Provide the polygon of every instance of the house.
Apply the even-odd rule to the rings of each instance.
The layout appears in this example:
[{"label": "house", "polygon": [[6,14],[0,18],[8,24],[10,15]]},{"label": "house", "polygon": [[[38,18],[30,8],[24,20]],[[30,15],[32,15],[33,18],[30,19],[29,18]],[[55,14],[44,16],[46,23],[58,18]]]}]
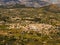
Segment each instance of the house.
[{"label": "house", "polygon": [[20,24],[18,23],[12,23],[7,25],[9,25],[9,27],[7,28],[12,29],[20,29]]}]

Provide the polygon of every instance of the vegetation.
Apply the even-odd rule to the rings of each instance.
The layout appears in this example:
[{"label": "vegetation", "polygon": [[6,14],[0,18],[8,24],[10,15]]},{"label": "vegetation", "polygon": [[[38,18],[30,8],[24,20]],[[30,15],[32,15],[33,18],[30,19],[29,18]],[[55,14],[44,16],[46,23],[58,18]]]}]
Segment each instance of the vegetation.
[{"label": "vegetation", "polygon": [[4,31],[8,34],[6,35],[0,35],[0,45],[38,45],[36,44],[40,45],[44,45],[42,44],[47,45],[51,45],[49,44],[54,45],[60,45],[60,38],[59,40],[60,36],[59,38],[60,34],[51,34],[51,36],[49,35],[50,36],[40,34],[40,33],[32,31],[30,33],[24,32],[19,31],[21,30],[9,30],[8,32]]},{"label": "vegetation", "polygon": [[[60,45],[60,12],[52,12],[48,10],[45,9],[47,8],[15,8],[11,9],[13,8],[9,9],[6,9],[0,8],[0,22],[3,21],[3,23],[0,23],[0,45]],[[18,29],[20,30],[16,29],[7,29],[5,28],[9,26],[5,25],[7,23],[8,25],[8,23],[12,24],[10,23],[21,23],[19,24],[24,26],[30,24],[37,24],[35,23],[40,24],[40,23],[49,24],[57,28],[53,29],[52,30],[52,31],[57,30],[57,32],[56,33],[50,32],[50,34],[48,35],[44,35],[42,30],[42,34],[32,30],[31,32],[30,30],[26,32],[24,31],[22,30],[24,29]],[[19,19],[18,20],[18,18],[19,18]],[[49,31],[50,31],[50,30],[49,29]]]}]

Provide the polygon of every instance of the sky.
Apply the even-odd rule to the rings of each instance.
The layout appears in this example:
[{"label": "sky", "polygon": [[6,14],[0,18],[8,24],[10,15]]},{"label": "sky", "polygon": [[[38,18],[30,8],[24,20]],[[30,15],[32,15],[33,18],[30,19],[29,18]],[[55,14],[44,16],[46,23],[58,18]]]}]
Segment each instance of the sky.
[{"label": "sky", "polygon": [[59,3],[59,0],[49,0],[53,3]]}]

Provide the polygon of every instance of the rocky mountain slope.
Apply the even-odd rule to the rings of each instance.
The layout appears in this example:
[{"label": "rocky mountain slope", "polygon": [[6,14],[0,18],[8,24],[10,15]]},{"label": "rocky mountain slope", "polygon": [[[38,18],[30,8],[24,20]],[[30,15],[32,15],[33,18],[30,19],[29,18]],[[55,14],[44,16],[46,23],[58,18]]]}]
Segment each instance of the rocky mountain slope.
[{"label": "rocky mountain slope", "polygon": [[38,7],[36,8],[40,7],[44,7],[44,9],[46,5],[48,10],[49,7],[49,10],[60,10],[59,7],[60,9],[60,2],[59,4],[60,1],[55,1],[43,0],[22,0],[24,1],[20,0],[0,0],[0,8],[15,8],[28,7]]},{"label": "rocky mountain slope", "polygon": [[45,6],[51,4],[50,1],[46,0],[47,1],[41,0],[22,0],[24,1],[20,0],[0,0],[0,5],[5,5],[3,6],[10,5],[16,5],[14,4],[25,5],[27,7],[40,7]]}]

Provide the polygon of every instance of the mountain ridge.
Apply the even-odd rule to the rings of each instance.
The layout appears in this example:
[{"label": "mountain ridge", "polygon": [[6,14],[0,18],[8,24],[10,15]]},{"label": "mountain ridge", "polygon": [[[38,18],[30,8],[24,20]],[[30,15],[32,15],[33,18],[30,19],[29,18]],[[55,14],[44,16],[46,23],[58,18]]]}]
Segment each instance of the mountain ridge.
[{"label": "mountain ridge", "polygon": [[59,2],[60,2],[60,1],[56,1],[46,0],[0,0],[0,6],[6,7],[4,6],[9,7],[10,6],[11,7],[15,6],[17,4],[21,6],[23,5],[27,7],[41,7],[48,6],[54,4],[52,5],[57,4],[55,5],[60,7],[60,3],[56,3]]},{"label": "mountain ridge", "polygon": [[51,4],[50,3],[46,1],[42,0],[22,0],[24,1],[20,0],[0,0],[0,5],[12,5],[19,4],[24,5],[28,7],[42,7],[43,6]]}]

